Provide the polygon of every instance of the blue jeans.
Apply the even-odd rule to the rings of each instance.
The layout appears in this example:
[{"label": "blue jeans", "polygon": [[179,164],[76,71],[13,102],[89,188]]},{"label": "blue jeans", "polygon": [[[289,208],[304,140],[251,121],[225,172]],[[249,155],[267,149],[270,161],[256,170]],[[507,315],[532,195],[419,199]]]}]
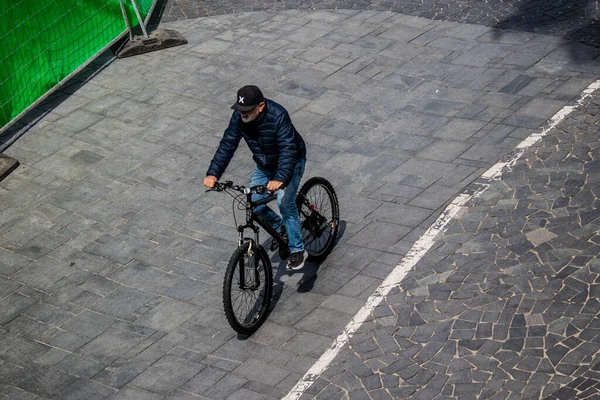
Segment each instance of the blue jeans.
[{"label": "blue jeans", "polygon": [[[299,218],[299,212],[296,205],[296,197],[300,182],[304,172],[306,159],[301,159],[296,164],[292,178],[288,185],[283,189],[277,191],[277,202],[281,216],[276,213],[266,205],[256,207],[255,212],[264,218],[275,230],[280,231],[282,224],[284,225],[288,236],[288,245],[292,253],[299,252],[304,250]],[[269,171],[257,166],[250,177],[250,186],[262,185],[266,186],[270,180],[274,177],[276,171]],[[256,201],[263,197],[269,196],[265,194],[263,195],[253,195],[253,201]]]}]

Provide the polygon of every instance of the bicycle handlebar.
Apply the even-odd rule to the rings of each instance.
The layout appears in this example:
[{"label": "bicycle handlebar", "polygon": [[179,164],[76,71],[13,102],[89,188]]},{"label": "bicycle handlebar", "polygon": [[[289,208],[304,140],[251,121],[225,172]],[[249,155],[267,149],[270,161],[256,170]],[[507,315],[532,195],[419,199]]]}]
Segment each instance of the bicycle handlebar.
[{"label": "bicycle handlebar", "polygon": [[245,186],[239,185],[234,185],[232,181],[226,181],[222,183],[217,181],[212,189],[208,189],[207,192],[212,191],[224,191],[230,189],[242,193],[247,194],[251,193],[258,194],[263,194],[269,192],[266,186],[260,185],[254,186],[250,188],[246,188]]}]

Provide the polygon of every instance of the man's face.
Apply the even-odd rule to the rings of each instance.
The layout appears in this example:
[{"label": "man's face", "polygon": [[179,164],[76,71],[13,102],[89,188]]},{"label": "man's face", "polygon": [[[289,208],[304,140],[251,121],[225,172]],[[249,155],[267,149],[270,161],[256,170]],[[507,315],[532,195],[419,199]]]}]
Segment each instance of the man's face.
[{"label": "man's face", "polygon": [[251,110],[247,112],[240,111],[241,118],[244,123],[248,123],[253,121],[257,119],[260,114],[263,110],[265,105],[264,102],[262,102],[259,104]]}]

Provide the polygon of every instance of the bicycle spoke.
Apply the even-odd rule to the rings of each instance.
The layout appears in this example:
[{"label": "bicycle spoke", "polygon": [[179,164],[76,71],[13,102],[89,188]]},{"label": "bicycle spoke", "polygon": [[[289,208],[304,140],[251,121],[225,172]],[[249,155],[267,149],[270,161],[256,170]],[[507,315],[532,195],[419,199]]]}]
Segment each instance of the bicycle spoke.
[{"label": "bicycle spoke", "polygon": [[[239,272],[235,274],[236,278],[232,290],[231,300],[234,313],[236,318],[241,325],[250,325],[260,317],[259,313],[264,301],[265,293],[264,280],[264,270],[259,269],[259,281],[260,285],[256,287],[256,275],[255,277],[256,259],[251,262],[247,258],[245,265],[251,265],[251,267],[246,267],[245,276],[245,281],[242,290],[240,287]],[[238,263],[238,268],[241,266]]]},{"label": "bicycle spoke", "polygon": [[335,226],[337,219],[337,211],[332,196],[335,196],[325,185],[318,183],[312,185],[304,194],[300,209],[301,225],[305,247],[309,253],[314,256],[318,256],[330,249],[330,245],[337,230]]},{"label": "bicycle spoke", "polygon": [[[331,228],[333,221],[329,221],[331,222],[325,223],[316,231],[308,231],[308,235],[307,235],[303,238],[304,240],[305,245],[309,244],[315,240],[321,237],[322,237],[323,232],[328,229],[332,229]],[[313,239],[309,241],[309,237],[310,239],[312,235]]]}]

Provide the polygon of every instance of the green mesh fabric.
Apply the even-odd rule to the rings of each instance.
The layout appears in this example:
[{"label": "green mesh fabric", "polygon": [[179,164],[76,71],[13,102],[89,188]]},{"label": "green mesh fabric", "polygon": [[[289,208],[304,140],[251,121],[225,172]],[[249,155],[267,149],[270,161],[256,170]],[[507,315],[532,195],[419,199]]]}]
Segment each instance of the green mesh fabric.
[{"label": "green mesh fabric", "polygon": [[[0,9],[0,79],[0,129],[51,89],[64,78],[88,61],[126,30],[125,24],[119,0],[16,0],[5,3]],[[136,3],[143,19],[152,7],[153,0],[137,0]],[[134,10],[130,0],[124,0],[132,26],[138,25]]]}]

